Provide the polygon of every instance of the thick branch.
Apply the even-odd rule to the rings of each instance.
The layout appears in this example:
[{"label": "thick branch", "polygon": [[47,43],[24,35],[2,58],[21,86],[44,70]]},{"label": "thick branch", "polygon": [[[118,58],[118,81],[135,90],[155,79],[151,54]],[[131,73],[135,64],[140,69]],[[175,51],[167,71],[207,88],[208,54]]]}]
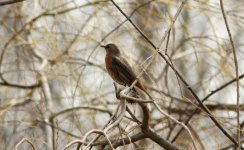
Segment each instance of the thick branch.
[{"label": "thick branch", "polygon": [[153,129],[149,129],[147,130],[143,130],[143,133],[147,135],[146,136],[161,146],[165,149],[168,150],[178,150],[178,148],[171,143],[161,137],[153,131],[151,130]]}]

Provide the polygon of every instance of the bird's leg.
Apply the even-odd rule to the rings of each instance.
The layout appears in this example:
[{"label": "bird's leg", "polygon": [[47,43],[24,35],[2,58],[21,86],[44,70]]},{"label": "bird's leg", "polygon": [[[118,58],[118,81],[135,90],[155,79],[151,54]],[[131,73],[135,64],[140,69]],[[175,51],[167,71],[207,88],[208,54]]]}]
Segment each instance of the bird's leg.
[{"label": "bird's leg", "polygon": [[121,91],[121,89],[117,87],[119,86],[114,82],[113,82],[115,89],[116,98],[119,99],[120,99],[120,94],[119,94]]}]

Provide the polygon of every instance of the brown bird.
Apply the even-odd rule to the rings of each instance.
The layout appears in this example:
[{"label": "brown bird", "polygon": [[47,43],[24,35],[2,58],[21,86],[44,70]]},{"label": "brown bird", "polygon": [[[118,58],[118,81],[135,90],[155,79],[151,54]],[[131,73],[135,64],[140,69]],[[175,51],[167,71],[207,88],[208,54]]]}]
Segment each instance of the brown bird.
[{"label": "brown bird", "polygon": [[[105,48],[106,52],[105,62],[106,66],[106,68],[109,74],[115,82],[121,85],[124,85],[131,86],[131,85],[136,79],[136,75],[132,68],[126,60],[126,59],[122,57],[120,52],[116,45],[114,44],[108,44],[106,45],[101,45],[101,47]],[[143,91],[147,93],[145,89],[139,80],[138,80],[136,84],[134,85]]]}]

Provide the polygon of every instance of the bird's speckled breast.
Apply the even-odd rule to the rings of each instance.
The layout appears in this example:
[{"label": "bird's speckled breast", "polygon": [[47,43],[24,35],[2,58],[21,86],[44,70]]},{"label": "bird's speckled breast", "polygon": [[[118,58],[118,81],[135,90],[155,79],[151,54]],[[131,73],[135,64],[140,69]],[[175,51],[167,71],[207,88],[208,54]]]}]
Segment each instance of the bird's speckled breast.
[{"label": "bird's speckled breast", "polygon": [[125,85],[125,83],[121,80],[117,71],[117,70],[112,67],[112,57],[114,56],[107,54],[105,58],[105,60],[106,68],[109,74],[115,82],[119,83],[117,84]]}]

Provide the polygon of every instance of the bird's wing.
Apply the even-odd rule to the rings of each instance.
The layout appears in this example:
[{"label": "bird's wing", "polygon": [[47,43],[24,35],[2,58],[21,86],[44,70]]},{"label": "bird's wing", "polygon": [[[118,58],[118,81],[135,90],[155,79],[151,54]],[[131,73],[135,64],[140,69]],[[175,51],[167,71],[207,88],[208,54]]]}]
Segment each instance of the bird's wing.
[{"label": "bird's wing", "polygon": [[112,66],[114,70],[116,70],[121,80],[123,80],[127,85],[131,85],[136,78],[136,76],[128,62],[123,58],[121,57],[113,57],[112,60]]}]

